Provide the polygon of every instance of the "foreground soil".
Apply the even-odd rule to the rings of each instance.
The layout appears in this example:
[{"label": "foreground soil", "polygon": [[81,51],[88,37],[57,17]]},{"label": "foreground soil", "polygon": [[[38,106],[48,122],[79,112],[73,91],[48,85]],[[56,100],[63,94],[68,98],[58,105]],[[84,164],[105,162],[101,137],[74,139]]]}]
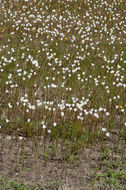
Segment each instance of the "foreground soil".
[{"label": "foreground soil", "polygon": [[[8,189],[27,190],[29,189],[34,190],[90,190],[115,189],[119,189],[126,190],[126,149],[125,142],[122,141],[118,143],[118,148],[115,144],[116,138],[112,140],[110,139],[104,142],[105,146],[101,148],[100,144],[85,147],[79,154],[68,155],[68,157],[61,154],[61,147],[59,143],[56,153],[52,146],[48,145],[48,155],[45,151],[44,155],[42,139],[39,139],[39,144],[35,143],[35,140],[31,139],[17,140],[10,136],[0,134],[0,190]],[[15,182],[18,186],[12,184],[7,186],[7,181]],[[19,186],[19,182],[23,186]]]}]

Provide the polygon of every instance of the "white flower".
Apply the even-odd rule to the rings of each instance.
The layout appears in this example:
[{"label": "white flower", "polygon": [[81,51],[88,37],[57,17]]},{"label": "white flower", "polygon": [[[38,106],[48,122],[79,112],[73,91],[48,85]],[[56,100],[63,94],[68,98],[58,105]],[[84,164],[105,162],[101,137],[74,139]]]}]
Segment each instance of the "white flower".
[{"label": "white flower", "polygon": [[57,124],[55,121],[53,124],[54,128]]},{"label": "white flower", "polygon": [[16,102],[17,105],[19,105],[19,102]]},{"label": "white flower", "polygon": [[4,92],[8,93],[10,91],[7,90]]},{"label": "white flower", "polygon": [[33,60],[32,63],[34,65],[37,67],[38,67],[38,61],[37,60]]},{"label": "white flower", "polygon": [[46,125],[44,123],[42,127],[44,129],[46,129]]},{"label": "white flower", "polygon": [[109,116],[111,114],[108,112],[106,112],[106,116]]},{"label": "white flower", "polygon": [[8,103],[8,107],[11,108],[12,108],[12,107],[11,103]]},{"label": "white flower", "polygon": [[6,119],[7,124],[9,121],[9,119]]},{"label": "white flower", "polygon": [[124,112],[126,110],[122,109],[121,108],[121,112]]},{"label": "white flower", "polygon": [[101,107],[100,106],[99,111],[103,111],[103,108]]},{"label": "white flower", "polygon": [[19,140],[22,140],[24,138],[21,136],[19,136]]},{"label": "white flower", "polygon": [[50,134],[51,132],[51,130],[46,131]]},{"label": "white flower", "polygon": [[53,88],[56,88],[58,86],[54,84],[51,84],[52,89]]},{"label": "white flower", "polygon": [[61,116],[63,117],[64,116],[64,112],[61,112]]},{"label": "white flower", "polygon": [[102,128],[102,131],[105,132],[106,130],[106,128]]},{"label": "white flower", "polygon": [[94,113],[94,116],[97,118],[99,118],[99,115],[96,113]]},{"label": "white flower", "polygon": [[108,138],[110,136],[109,132],[107,132],[106,135]]}]

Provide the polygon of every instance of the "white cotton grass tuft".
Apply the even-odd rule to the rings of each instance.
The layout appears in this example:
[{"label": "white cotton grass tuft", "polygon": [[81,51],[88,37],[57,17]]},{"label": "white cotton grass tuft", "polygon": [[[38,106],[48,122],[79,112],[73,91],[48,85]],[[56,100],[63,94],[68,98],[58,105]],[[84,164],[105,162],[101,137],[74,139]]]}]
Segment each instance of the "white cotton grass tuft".
[{"label": "white cotton grass tuft", "polygon": [[104,133],[107,129],[106,128],[102,128],[102,130]]},{"label": "white cotton grass tuft", "polygon": [[64,117],[64,112],[61,112],[61,117]]},{"label": "white cotton grass tuft", "polygon": [[109,131],[108,133],[107,131],[106,136],[109,137],[110,135]]},{"label": "white cotton grass tuft", "polygon": [[111,133],[107,132],[107,128],[102,127],[104,128],[100,129],[104,132],[107,137],[111,136],[110,135],[110,134]]},{"label": "white cotton grass tuft", "polygon": [[56,127],[57,125],[56,121],[55,123],[54,121],[53,126]]},{"label": "white cotton grass tuft", "polygon": [[23,137],[21,136],[19,136],[19,140],[23,140]]}]

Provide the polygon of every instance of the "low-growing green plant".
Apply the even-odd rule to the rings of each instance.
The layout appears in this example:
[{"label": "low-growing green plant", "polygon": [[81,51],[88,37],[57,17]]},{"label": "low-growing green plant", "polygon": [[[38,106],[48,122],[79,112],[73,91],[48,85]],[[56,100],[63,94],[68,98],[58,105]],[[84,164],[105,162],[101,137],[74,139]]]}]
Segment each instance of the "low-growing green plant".
[{"label": "low-growing green plant", "polygon": [[31,189],[31,188],[27,186],[22,184],[22,183],[10,180],[6,180],[6,181],[2,178],[0,178],[0,188],[3,190],[31,190],[34,188]]},{"label": "low-growing green plant", "polygon": [[109,187],[113,188],[113,187],[117,189],[123,189],[123,184],[125,187],[126,177],[126,176],[124,172],[118,172],[111,170],[110,170],[106,173],[102,173],[96,176],[96,180],[101,180],[105,187],[109,186]]}]

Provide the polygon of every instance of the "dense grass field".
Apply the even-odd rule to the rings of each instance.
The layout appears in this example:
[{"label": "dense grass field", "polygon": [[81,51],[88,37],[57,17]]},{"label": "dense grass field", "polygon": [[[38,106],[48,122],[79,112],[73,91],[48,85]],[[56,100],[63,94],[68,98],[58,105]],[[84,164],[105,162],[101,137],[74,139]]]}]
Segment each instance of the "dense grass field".
[{"label": "dense grass field", "polygon": [[[51,155],[56,157],[60,148],[61,157],[65,160],[71,160],[71,156],[79,155],[79,152],[84,152],[86,148],[96,145],[100,148],[102,156],[107,151],[106,145],[112,143],[110,150],[114,156],[114,150],[119,150],[119,156],[122,161],[126,162],[126,157],[124,158],[126,146],[126,47],[126,0],[41,0],[0,0],[0,117],[1,151],[7,142],[5,138],[21,143],[25,146],[27,141],[31,140],[36,148],[42,143],[43,145],[42,151],[45,160],[50,159],[50,151],[49,147],[51,147]],[[126,175],[122,184],[125,190]]]}]

